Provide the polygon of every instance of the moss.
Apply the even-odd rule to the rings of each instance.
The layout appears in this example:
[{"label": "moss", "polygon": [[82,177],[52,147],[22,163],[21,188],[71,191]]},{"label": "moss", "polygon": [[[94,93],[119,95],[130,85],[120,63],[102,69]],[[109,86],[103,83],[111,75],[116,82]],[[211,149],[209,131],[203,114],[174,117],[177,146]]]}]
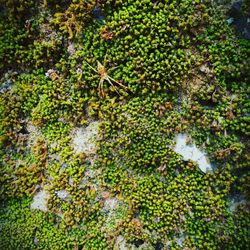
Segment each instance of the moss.
[{"label": "moss", "polygon": [[[3,205],[0,210],[0,249],[113,249],[120,237],[129,244],[151,248],[190,249],[247,249],[249,245],[248,232],[249,216],[248,207],[249,183],[248,154],[249,114],[249,41],[239,38],[233,29],[228,25],[219,5],[210,1],[129,1],[58,1],[46,0],[34,3],[26,1],[5,1],[0,11],[0,179],[1,188],[0,198]],[[214,172],[202,173],[194,162],[184,159],[173,150],[173,138],[180,133],[189,133],[197,145],[206,152],[214,166]],[[96,142],[98,148],[96,153],[86,152],[77,153],[73,146],[72,132],[94,121],[100,122],[99,135]],[[30,208],[31,200],[40,189],[49,193],[47,213]],[[120,202],[113,212],[106,211],[105,203],[113,197]],[[229,208],[229,200],[240,196],[244,201],[232,212]],[[248,9],[246,2],[242,8]]]}]

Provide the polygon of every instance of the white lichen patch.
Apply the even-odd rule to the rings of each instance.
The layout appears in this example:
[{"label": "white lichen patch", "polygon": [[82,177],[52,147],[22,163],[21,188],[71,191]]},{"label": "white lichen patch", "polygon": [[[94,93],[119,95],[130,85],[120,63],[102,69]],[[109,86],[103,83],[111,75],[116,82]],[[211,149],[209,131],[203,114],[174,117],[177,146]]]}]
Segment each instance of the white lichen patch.
[{"label": "white lichen patch", "polygon": [[[93,179],[94,177],[95,179],[95,176],[99,175],[101,172],[101,170],[99,169],[87,169],[85,173],[85,177]],[[93,163],[90,164],[93,165]]]},{"label": "white lichen patch", "polygon": [[203,64],[202,66],[201,64],[200,71],[206,74],[210,73],[211,71],[207,64]]},{"label": "white lichen patch", "polygon": [[74,55],[76,51],[75,52],[74,44],[73,43],[69,43],[68,48],[67,46],[67,51],[71,57],[72,56]]},{"label": "white lichen patch", "polygon": [[44,212],[47,212],[48,208],[47,210],[47,204],[49,197],[49,193],[47,191],[43,190],[42,190],[36,194],[35,195],[33,198],[33,200],[30,207],[32,209],[36,209],[40,210]]},{"label": "white lichen patch", "polygon": [[144,242],[143,244],[138,247],[137,247],[134,245],[133,244],[129,244],[122,235],[119,235],[116,240],[114,247],[114,250],[151,250],[156,249]]},{"label": "white lichen patch", "polygon": [[72,131],[73,145],[73,147],[76,153],[81,153],[83,152],[88,155],[90,154],[94,154],[96,151],[96,141],[98,137],[98,132],[100,123],[96,121],[95,122],[91,122],[87,127],[81,128],[77,128]]},{"label": "white lichen patch", "polygon": [[105,212],[106,218],[105,222],[102,228],[102,231],[106,232],[115,230],[117,223],[118,223],[122,220],[127,217],[128,213],[128,206],[116,197],[109,197],[109,192],[102,192],[102,198],[104,201],[104,205],[103,210],[104,214]]},{"label": "white lichen patch", "polygon": [[42,138],[43,136],[41,130],[39,130],[36,126],[35,127],[31,121],[27,121],[27,130],[29,134],[28,139],[28,145],[31,149],[32,148],[37,139],[38,138]]},{"label": "white lichen patch", "polygon": [[194,143],[188,144],[187,142],[189,138],[190,137],[186,134],[177,134],[175,137],[175,141],[176,143],[174,147],[174,151],[179,154],[182,155],[184,160],[191,160],[197,163],[199,168],[201,169],[201,171],[205,173],[209,171],[212,171],[212,166],[207,157],[206,156],[205,152],[204,152],[197,148],[197,147]]},{"label": "white lichen patch", "polygon": [[115,210],[119,205],[119,200],[116,198],[107,198],[105,201],[104,206],[104,210],[111,211]]},{"label": "white lichen patch", "polygon": [[63,200],[69,200],[70,198],[70,197],[69,193],[65,190],[58,190],[60,191],[55,191],[56,194],[58,198],[62,199]]},{"label": "white lichen patch", "polygon": [[183,245],[183,243],[185,239],[186,236],[187,235],[183,234],[178,238],[177,243],[181,248]]},{"label": "white lichen patch", "polygon": [[126,245],[126,242],[123,236],[121,235],[119,235],[116,240],[114,248],[114,250],[126,250],[128,249]]},{"label": "white lichen patch", "polygon": [[239,198],[234,198],[229,201],[229,211],[232,213],[236,210],[239,205],[243,205],[246,204],[246,200],[242,197],[237,197]]},{"label": "white lichen patch", "polygon": [[0,88],[0,94],[2,94],[9,91],[13,88],[13,85],[11,81],[10,80],[6,80],[6,81],[1,83]]}]

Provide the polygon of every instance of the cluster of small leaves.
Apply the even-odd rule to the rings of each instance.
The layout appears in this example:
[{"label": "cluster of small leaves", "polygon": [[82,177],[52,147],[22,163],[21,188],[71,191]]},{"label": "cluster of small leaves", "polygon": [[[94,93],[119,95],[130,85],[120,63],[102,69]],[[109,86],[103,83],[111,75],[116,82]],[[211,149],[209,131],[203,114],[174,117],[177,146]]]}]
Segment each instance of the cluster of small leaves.
[{"label": "cluster of small leaves", "polygon": [[45,179],[45,173],[47,166],[47,147],[46,143],[43,138],[37,138],[31,150],[24,150],[25,147],[27,147],[27,142],[23,141],[19,148],[16,151],[12,150],[13,151],[11,155],[5,155],[2,159],[0,185],[1,183],[1,188],[0,195],[1,199],[9,197],[31,196],[37,191],[37,186],[43,183]]},{"label": "cluster of small leaves", "polygon": [[179,120],[178,115],[173,109],[174,100],[169,100],[168,95],[160,95],[157,97],[148,97],[144,99],[140,98],[134,98],[126,104],[114,109],[111,116],[104,125],[104,135],[106,136],[107,142],[102,145],[100,154],[104,163],[108,163],[110,161],[124,165],[130,168],[136,168],[142,171],[160,166],[173,157],[173,151],[169,148],[170,140],[169,133],[172,132],[177,125]]},{"label": "cluster of small leaves", "polygon": [[91,16],[96,5],[96,1],[95,0],[87,1],[75,0],[71,2],[66,10],[62,12],[55,12],[54,17],[51,21],[54,25],[59,26],[59,30],[68,35],[68,39],[73,39],[75,35],[81,31],[86,23],[91,19]]},{"label": "cluster of small leaves", "polygon": [[[172,249],[247,249],[249,245],[248,235],[249,213],[247,206],[249,191],[249,157],[247,139],[249,132],[249,90],[247,84],[249,80],[249,41],[237,38],[215,6],[209,1],[194,0],[172,1],[97,1],[69,1],[47,0],[37,2],[25,0],[8,0],[0,10],[0,112],[0,168],[1,202],[10,199],[0,211],[0,249],[112,249],[119,235],[123,235],[127,242],[139,245],[145,242],[148,248],[162,248],[168,246]],[[92,167],[86,154],[75,154],[69,132],[74,126],[87,125],[89,117],[102,119],[97,164]],[[175,133],[189,132],[197,144],[205,148],[217,168],[214,172],[203,174],[195,162],[182,160],[181,156],[174,152],[172,140]],[[16,201],[17,197],[33,197],[42,187],[49,193],[48,212],[44,213],[29,210],[30,200]],[[111,195],[126,204],[117,220],[103,208]],[[246,200],[233,211],[228,211],[230,197],[241,196]],[[103,97],[99,95],[101,89],[104,93]]]},{"label": "cluster of small leaves", "polygon": [[124,85],[128,86],[131,93],[142,93],[155,92],[160,90],[165,91],[176,90],[181,84],[183,79],[187,78],[196,60],[189,48],[197,43],[194,36],[190,34],[189,30],[201,27],[206,24],[207,16],[207,8],[204,3],[196,1],[194,5],[192,1],[182,1],[180,4],[173,0],[169,5],[162,2],[142,1],[125,1],[121,6],[112,9],[108,9],[107,17],[102,27],[96,19],[84,31],[84,35],[77,40],[83,45],[83,49],[75,56],[78,63],[82,61],[83,65],[82,67],[85,72],[83,76],[87,83],[93,84],[93,80],[90,76],[94,73],[83,60],[88,61],[94,68],[98,61],[103,62],[105,58],[108,63],[107,68],[117,67],[114,71],[112,77]]},{"label": "cluster of small leaves", "polygon": [[[69,232],[64,229],[61,225],[61,218],[51,213],[44,214],[44,213],[36,211],[31,211],[29,207],[30,203],[30,199],[24,199],[20,200],[14,199],[5,204],[1,209],[0,214],[0,228],[1,232],[0,241],[0,245],[1,249],[11,250],[14,249],[50,249],[52,248],[57,250],[62,249],[73,249],[77,247],[81,247],[83,243],[82,239],[86,233],[86,231],[74,229]],[[101,235],[98,237],[91,241],[93,242],[88,242],[88,247],[84,249],[106,249],[106,245]],[[89,230],[90,233],[93,230]]]},{"label": "cluster of small leaves", "polygon": [[188,247],[204,247],[210,249],[217,249],[223,247],[223,249],[246,249],[249,245],[249,239],[247,236],[247,223],[249,223],[249,211],[244,205],[238,207],[236,211],[233,212],[233,214],[229,214],[222,218],[221,222],[205,222],[198,220],[189,223],[187,230],[186,231],[191,235],[186,237],[184,244]]},{"label": "cluster of small leaves", "polygon": [[48,67],[55,62],[56,62],[63,51],[62,37],[59,36],[56,31],[53,30],[48,21],[50,15],[49,12],[41,12],[39,15],[28,18],[23,21],[20,21],[14,18],[9,19],[5,12],[0,12],[0,57],[1,61],[0,68],[0,74],[4,70],[12,69],[17,70],[17,68],[22,71],[29,67],[34,69],[41,67]]},{"label": "cluster of small leaves", "polygon": [[14,65],[17,64],[20,57],[19,55],[21,50],[25,49],[25,42],[27,41],[28,37],[28,36],[23,27],[20,27],[17,22],[12,21],[14,22],[11,23],[5,20],[7,18],[0,14],[0,62],[1,60],[0,67],[0,74],[5,69]]},{"label": "cluster of small leaves", "polygon": [[[90,171],[90,165],[84,153],[78,154],[74,154],[67,144],[67,140],[63,151],[61,148],[62,144],[50,149],[51,154],[47,173],[49,181],[47,183],[45,187],[46,191],[50,193],[48,204],[49,212],[62,218],[60,221],[60,227],[65,230],[73,233],[78,230],[80,234],[75,243],[79,246],[83,244],[86,249],[106,249],[108,244],[101,230],[104,220],[102,210],[103,204],[99,198],[99,194],[97,192],[97,181],[94,176],[92,178],[86,174],[86,170]],[[62,192],[62,197],[60,194]]]},{"label": "cluster of small leaves", "polygon": [[[190,163],[185,165],[185,169],[181,173],[177,169],[174,175],[168,175],[164,178],[159,175],[151,175],[139,176],[127,169],[113,165],[108,166],[104,175],[104,180],[107,186],[117,195],[121,195],[125,198],[129,205],[128,215],[117,226],[117,230],[126,237],[127,241],[132,242],[140,240],[153,244],[160,241],[165,245],[169,240],[173,249],[180,249],[177,243],[177,237],[185,235],[182,247],[199,247],[203,244],[212,249],[220,247],[225,245],[225,249],[231,249],[235,240],[234,234],[238,232],[237,237],[237,242],[241,238],[240,244],[243,248],[247,246],[248,242],[246,232],[247,228],[246,224],[249,217],[242,221],[240,227],[235,225],[235,218],[241,215],[238,210],[233,212],[233,214],[229,213],[227,209],[228,204],[226,199],[231,191],[231,185],[236,179],[231,172],[231,167],[228,165],[223,169],[204,175],[195,168]],[[247,213],[246,207],[240,212]],[[223,227],[225,231],[221,231]]]}]

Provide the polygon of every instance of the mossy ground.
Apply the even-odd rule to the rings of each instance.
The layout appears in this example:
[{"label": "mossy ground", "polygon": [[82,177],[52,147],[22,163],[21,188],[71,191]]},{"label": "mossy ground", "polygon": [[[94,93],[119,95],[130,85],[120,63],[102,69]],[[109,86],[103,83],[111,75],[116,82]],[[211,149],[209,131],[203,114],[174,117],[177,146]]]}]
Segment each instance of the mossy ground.
[{"label": "mossy ground", "polygon": [[[121,245],[129,249],[249,249],[249,122],[250,42],[240,37],[236,30],[226,22],[226,8],[209,0],[134,1],[130,0],[109,1],[58,1],[0,0],[0,68],[0,202],[0,249],[116,249]],[[180,133],[188,133],[196,144],[205,151],[216,168],[213,172],[202,173],[195,162],[185,160],[173,150],[173,138]],[[98,135],[91,139],[91,132],[86,137],[91,143],[91,151],[76,145],[78,135],[83,136],[92,124],[98,124]],[[42,190],[48,192],[47,213],[31,208],[33,197]],[[232,200],[242,199],[230,210]],[[241,8],[249,8],[246,0]]]}]

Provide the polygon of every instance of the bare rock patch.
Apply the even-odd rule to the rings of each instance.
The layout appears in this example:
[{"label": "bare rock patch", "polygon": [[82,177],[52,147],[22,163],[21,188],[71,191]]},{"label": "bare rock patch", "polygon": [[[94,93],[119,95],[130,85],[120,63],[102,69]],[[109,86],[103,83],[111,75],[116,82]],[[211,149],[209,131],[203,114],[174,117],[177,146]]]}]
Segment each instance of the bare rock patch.
[{"label": "bare rock patch", "polygon": [[100,122],[95,121],[93,122],[92,122],[86,127],[77,128],[72,131],[73,145],[73,147],[76,153],[83,153],[83,152],[88,155],[90,154],[94,154],[96,151],[96,141],[98,138],[98,133]]}]

